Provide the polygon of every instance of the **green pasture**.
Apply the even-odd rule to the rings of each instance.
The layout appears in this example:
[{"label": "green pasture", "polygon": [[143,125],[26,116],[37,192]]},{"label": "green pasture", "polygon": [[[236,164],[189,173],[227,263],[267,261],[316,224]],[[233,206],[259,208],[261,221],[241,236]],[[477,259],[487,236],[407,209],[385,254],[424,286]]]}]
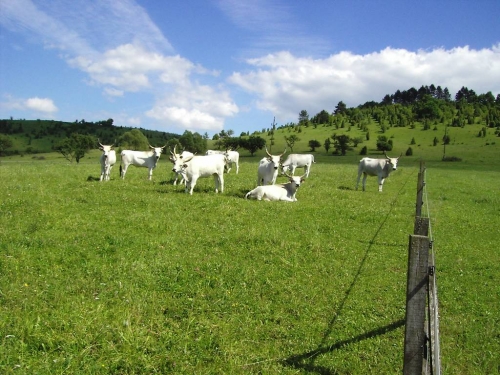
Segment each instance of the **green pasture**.
[{"label": "green pasture", "polygon": [[[7,374],[392,374],[402,373],[408,240],[413,228],[419,159],[426,160],[426,190],[424,212],[430,216],[436,258],[440,314],[442,369],[445,374],[497,374],[500,366],[500,256],[500,184],[499,142],[458,134],[454,144],[448,146],[449,154],[461,157],[463,162],[441,162],[442,145],[433,147],[429,130],[414,147],[414,156],[401,158],[398,170],[392,173],[379,194],[375,177],[367,180],[367,192],[354,190],[358,156],[354,150],[345,157],[334,157],[319,150],[310,176],[297,192],[298,203],[243,200],[244,194],[255,186],[257,165],[264,152],[254,157],[242,153],[240,174],[225,174],[225,192],[215,195],[213,179],[200,179],[192,196],[172,184],[171,165],[163,155],[151,181],[146,181],[147,169],[130,167],[123,182],[115,165],[109,182],[99,183],[99,153],[95,150],[78,164],[71,164],[55,154],[0,159],[0,372]],[[394,155],[406,150],[412,138],[394,129]],[[306,152],[307,132],[294,152]],[[277,138],[273,151],[284,147],[283,140]],[[371,145],[369,154],[376,155]]]}]

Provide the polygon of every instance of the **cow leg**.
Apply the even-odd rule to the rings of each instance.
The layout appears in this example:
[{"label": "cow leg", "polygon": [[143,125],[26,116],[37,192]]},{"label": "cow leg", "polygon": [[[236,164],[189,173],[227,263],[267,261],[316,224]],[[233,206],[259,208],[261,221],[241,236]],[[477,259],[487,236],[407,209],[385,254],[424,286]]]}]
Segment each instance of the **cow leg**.
[{"label": "cow leg", "polygon": [[358,171],[357,181],[356,184],[356,188],[354,189],[358,190],[359,182],[360,182],[361,174],[362,174],[361,171]]},{"label": "cow leg", "polygon": [[305,167],[304,165],[304,169],[306,177],[307,179],[309,176],[310,166],[306,165]]},{"label": "cow leg", "polygon": [[366,185],[367,173],[363,173],[362,188],[363,191],[365,191]]},{"label": "cow leg", "polygon": [[291,174],[293,177],[295,172],[296,166],[296,165],[292,165],[291,168]]},{"label": "cow leg", "polygon": [[384,184],[385,179],[386,178],[379,178],[379,192],[382,192],[383,182]]},{"label": "cow leg", "polygon": [[105,170],[102,166],[101,169],[100,181],[104,181],[103,180],[105,174]]},{"label": "cow leg", "polygon": [[193,191],[197,181],[197,177],[192,177],[191,182],[190,180],[188,184],[189,186],[189,194],[192,195],[193,193]]},{"label": "cow leg", "polygon": [[152,176],[153,168],[150,168],[149,171],[148,180],[151,180],[152,178]]},{"label": "cow leg", "polygon": [[126,178],[125,177],[126,172],[128,167],[128,165],[123,166],[123,169],[121,165],[120,164],[120,174],[122,179]]}]

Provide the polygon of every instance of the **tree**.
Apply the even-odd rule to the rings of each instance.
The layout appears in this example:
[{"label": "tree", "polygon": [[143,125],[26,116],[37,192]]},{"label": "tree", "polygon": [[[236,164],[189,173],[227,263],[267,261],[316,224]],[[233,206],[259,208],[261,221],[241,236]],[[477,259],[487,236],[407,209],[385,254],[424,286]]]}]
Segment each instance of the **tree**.
[{"label": "tree", "polygon": [[385,136],[382,135],[377,137],[377,141],[376,146],[377,146],[377,150],[382,151],[391,151],[392,149],[392,144],[388,141],[386,136]]},{"label": "tree", "polygon": [[149,149],[149,145],[148,141],[146,137],[140,130],[136,129],[132,129],[132,130],[124,133],[119,139],[119,143],[122,148],[130,148],[133,150],[144,150]]},{"label": "tree", "polygon": [[321,145],[319,141],[315,140],[310,140],[308,144],[311,149],[312,152],[315,152],[315,148],[320,147],[321,147]]},{"label": "tree", "polygon": [[299,119],[298,117],[299,124],[307,123],[309,120],[309,115],[307,111],[308,110],[301,110],[299,114]]},{"label": "tree", "polygon": [[325,110],[322,110],[321,112],[316,115],[316,122],[319,124],[328,124],[330,121],[330,117],[329,113]]},{"label": "tree", "polygon": [[340,114],[342,114],[346,112],[347,110],[346,104],[341,101],[340,100],[335,108],[334,113],[335,115]]},{"label": "tree", "polygon": [[252,135],[247,139],[241,139],[240,142],[240,146],[245,149],[249,151],[251,153],[252,157],[256,151],[260,149],[265,148],[264,147],[266,143],[265,139],[261,138],[260,136]]},{"label": "tree", "polygon": [[339,153],[343,156],[345,156],[348,149],[351,141],[350,137],[346,135],[342,135],[338,136],[334,135],[334,147],[337,153]]},{"label": "tree", "polygon": [[328,153],[330,148],[331,148],[331,143],[330,138],[327,138],[324,142],[324,147],[327,153]]},{"label": "tree", "polygon": [[298,136],[294,135],[290,135],[290,136],[287,137],[287,136],[284,137],[288,147],[292,150],[290,151],[293,152],[293,148],[295,143],[301,140],[300,139]]},{"label": "tree", "polygon": [[67,160],[71,162],[74,160],[78,163],[90,149],[94,148],[96,141],[94,137],[89,135],[84,135],[76,133],[72,133],[69,137],[64,139],[55,147],[57,151],[61,153]]},{"label": "tree", "polygon": [[6,135],[0,134],[0,155],[3,155],[5,151],[9,148],[13,146],[13,142],[12,142],[11,138]]}]

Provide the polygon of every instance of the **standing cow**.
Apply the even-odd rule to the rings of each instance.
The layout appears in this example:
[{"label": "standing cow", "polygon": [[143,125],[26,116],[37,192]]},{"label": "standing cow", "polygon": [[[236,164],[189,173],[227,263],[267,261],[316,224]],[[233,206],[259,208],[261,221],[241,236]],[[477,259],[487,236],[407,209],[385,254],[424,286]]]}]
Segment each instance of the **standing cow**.
[{"label": "standing cow", "polygon": [[286,152],[286,148],[282,154],[278,155],[271,155],[268,151],[266,146],[266,152],[268,157],[261,159],[258,169],[258,174],[257,185],[266,185],[270,183],[274,185],[276,181],[278,175],[279,167],[281,163],[281,158]]},{"label": "standing cow", "polygon": [[254,189],[250,191],[245,195],[245,199],[254,198],[258,200],[275,201],[289,201],[293,202],[297,201],[296,197],[295,197],[297,189],[299,188],[301,184],[304,180],[305,175],[299,177],[286,174],[289,179],[288,183],[272,185],[258,186]]},{"label": "standing cow", "polygon": [[186,182],[186,191],[191,195],[198,179],[201,178],[213,176],[215,185],[215,192],[218,193],[219,189],[222,194],[224,187],[224,178],[225,156],[219,154],[200,156],[191,156],[185,157],[171,152],[172,156],[171,159],[174,164],[172,171],[175,173],[181,173]]},{"label": "standing cow", "polygon": [[[180,178],[179,184],[183,184],[186,185],[186,181],[183,176],[181,172],[177,172],[179,173],[176,173],[173,185],[177,185],[177,182],[179,179]],[[190,157],[196,155],[188,151],[183,151],[180,155],[181,158],[185,158]],[[172,155],[175,155],[176,151],[176,146],[174,146],[174,152],[170,151]],[[173,164],[175,161],[173,156],[172,156],[169,159]]]},{"label": "standing cow", "polygon": [[101,170],[100,181],[110,181],[110,173],[112,168],[116,162],[116,152],[112,149],[114,145],[102,145],[98,139],[99,146],[100,145],[99,149],[103,151],[103,152],[100,158]]},{"label": "standing cow", "polygon": [[283,171],[282,174],[287,172],[286,171],[290,171],[292,176],[293,176],[296,168],[304,167],[305,178],[309,177],[310,169],[312,164],[315,163],[314,155],[310,154],[289,154],[285,161],[282,164]]},{"label": "standing cow", "polygon": [[139,167],[145,167],[149,169],[148,180],[151,180],[152,176],[153,169],[157,166],[158,161],[165,146],[161,147],[154,147],[149,144],[151,151],[141,151],[123,150],[121,153],[121,157],[120,174],[123,180],[125,177],[126,172],[130,164]]},{"label": "standing cow", "polygon": [[226,150],[224,154],[226,158],[226,172],[229,173],[232,167],[233,162],[236,166],[236,174],[240,173],[239,172],[239,153],[236,151],[230,150]]},{"label": "standing cow", "polygon": [[361,159],[358,168],[358,174],[356,186],[357,191],[361,175],[363,173],[362,187],[365,192],[365,185],[367,176],[377,176],[378,178],[379,192],[383,192],[382,191],[383,184],[385,180],[389,175],[391,171],[396,170],[399,159],[402,155],[402,154],[397,158],[389,158],[384,151],[385,159],[379,159],[365,158]]}]

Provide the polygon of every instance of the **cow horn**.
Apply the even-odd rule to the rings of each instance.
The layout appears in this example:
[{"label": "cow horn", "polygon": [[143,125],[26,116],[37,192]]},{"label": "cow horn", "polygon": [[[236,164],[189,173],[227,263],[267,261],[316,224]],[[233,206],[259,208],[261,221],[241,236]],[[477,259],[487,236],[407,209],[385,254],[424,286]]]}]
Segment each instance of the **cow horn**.
[{"label": "cow horn", "polygon": [[268,156],[271,157],[272,157],[272,156],[268,151],[266,146],[265,150]]},{"label": "cow horn", "polygon": [[103,143],[102,145],[99,138],[98,137],[98,142],[101,147],[103,147]]},{"label": "cow horn", "polygon": [[149,147],[152,149],[153,149],[155,148],[148,143]]},{"label": "cow horn", "polygon": [[284,151],[281,155],[280,153],[280,157],[286,153],[286,147]]},{"label": "cow horn", "polygon": [[176,152],[176,145],[174,145],[174,149],[172,153],[171,149],[170,152],[175,158]]}]

